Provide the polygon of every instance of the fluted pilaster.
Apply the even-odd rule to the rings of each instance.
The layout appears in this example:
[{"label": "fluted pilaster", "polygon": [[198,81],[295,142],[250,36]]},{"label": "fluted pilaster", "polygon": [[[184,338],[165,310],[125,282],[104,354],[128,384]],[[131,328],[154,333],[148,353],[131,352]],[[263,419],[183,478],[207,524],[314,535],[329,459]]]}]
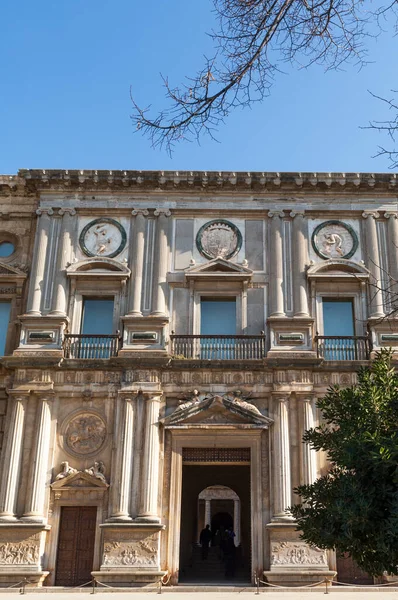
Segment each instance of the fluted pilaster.
[{"label": "fluted pilaster", "polygon": [[42,287],[44,276],[46,256],[48,244],[51,219],[53,212],[51,208],[46,209],[40,208],[35,212],[39,216],[36,237],[37,241],[30,281],[30,286],[27,309],[27,314],[40,316],[40,311],[42,292]]},{"label": "fluted pilaster", "polygon": [[46,482],[51,431],[51,415],[52,399],[47,398],[39,399],[37,412],[35,441],[32,454],[32,459],[23,520],[43,522],[45,520],[44,515],[44,507],[46,487]]},{"label": "fluted pilaster", "polygon": [[130,280],[129,309],[129,315],[136,316],[142,316],[141,305],[143,278],[144,252],[146,219],[148,215],[148,210],[140,209],[134,209],[132,213],[134,220],[130,260],[131,268],[132,272]]},{"label": "fluted pilaster", "polygon": [[292,503],[291,480],[290,451],[289,420],[289,402],[288,398],[279,396],[274,399],[276,406],[274,428],[274,519],[278,520],[291,519],[290,514],[285,511]]},{"label": "fluted pilaster", "polygon": [[388,219],[388,230],[387,237],[388,241],[389,257],[389,274],[394,281],[398,282],[398,212],[386,212],[384,216]]},{"label": "fluted pilaster", "polygon": [[[317,477],[317,458],[315,450],[309,444],[303,443],[303,484],[312,484]],[[302,400],[303,414],[303,432],[315,427],[314,410],[315,410],[313,398],[305,398]]]},{"label": "fluted pilaster", "polygon": [[279,212],[269,211],[268,216],[271,220],[270,245],[270,282],[269,286],[270,304],[270,316],[275,317],[281,317],[285,316],[284,307],[283,280],[283,249],[282,222],[283,212]]},{"label": "fluted pilaster", "polygon": [[137,518],[138,521],[156,522],[160,522],[158,515],[158,497],[159,475],[159,452],[160,448],[159,437],[159,415],[161,396],[156,394],[147,401],[146,410],[145,438],[144,445],[144,451],[142,475],[142,490],[140,512]]},{"label": "fluted pilaster", "polygon": [[62,316],[66,316],[67,304],[67,279],[65,270],[67,265],[70,261],[71,255],[72,243],[71,239],[74,221],[73,217],[77,214],[74,208],[63,208],[59,210],[59,214],[62,218],[60,237],[60,241],[58,250],[56,276],[55,281],[53,301],[51,314]]},{"label": "fluted pilaster", "polygon": [[372,275],[370,283],[370,312],[369,316],[375,318],[380,318],[384,316],[383,301],[381,278],[380,259],[379,253],[376,220],[379,216],[379,213],[372,211],[365,211],[362,215],[365,220],[366,236],[366,243],[367,265]]},{"label": "fluted pilaster", "polygon": [[154,264],[153,291],[152,316],[165,316],[166,312],[166,278],[168,267],[169,252],[167,235],[169,223],[168,218],[172,213],[168,210],[157,209],[154,213],[157,218]]},{"label": "fluted pilaster", "polygon": [[117,419],[118,422],[115,473],[112,483],[112,504],[113,510],[110,521],[130,521],[131,519],[129,508],[131,491],[132,477],[133,445],[134,410],[133,399],[129,397],[127,398],[119,398],[118,406],[119,412]]},{"label": "fluted pilaster", "polygon": [[308,244],[306,236],[306,227],[304,211],[292,211],[290,214],[293,220],[292,225],[292,234],[293,242],[292,246],[293,266],[293,298],[294,316],[299,317],[309,317],[306,269],[308,262]]},{"label": "fluted pilaster", "polygon": [[28,400],[27,396],[10,399],[13,404],[6,441],[4,449],[3,471],[0,486],[0,520],[15,520],[17,496],[19,486],[24,425]]}]

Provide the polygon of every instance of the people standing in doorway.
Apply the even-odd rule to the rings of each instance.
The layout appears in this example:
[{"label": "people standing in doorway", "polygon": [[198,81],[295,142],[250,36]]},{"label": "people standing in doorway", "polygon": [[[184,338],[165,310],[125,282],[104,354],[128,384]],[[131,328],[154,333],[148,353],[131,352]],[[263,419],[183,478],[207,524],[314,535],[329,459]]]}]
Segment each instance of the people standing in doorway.
[{"label": "people standing in doorway", "polygon": [[235,534],[232,528],[228,528],[226,531],[226,542],[224,554],[225,556],[225,576],[228,578],[233,578],[235,574],[236,564],[236,550],[234,538],[235,538]]},{"label": "people standing in doorway", "polygon": [[205,528],[201,531],[199,540],[201,545],[202,551],[202,560],[206,560],[208,557],[209,547],[212,539],[212,535],[209,524],[207,524]]}]

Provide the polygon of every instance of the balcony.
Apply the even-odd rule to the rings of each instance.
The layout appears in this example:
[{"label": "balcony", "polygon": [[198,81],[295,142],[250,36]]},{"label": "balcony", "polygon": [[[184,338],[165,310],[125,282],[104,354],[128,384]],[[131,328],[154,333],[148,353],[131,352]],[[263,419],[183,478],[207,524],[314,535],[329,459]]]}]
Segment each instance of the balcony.
[{"label": "balcony", "polygon": [[212,336],[204,335],[170,335],[170,339],[171,345],[170,352],[173,357],[178,358],[201,360],[252,360],[265,358],[266,351],[265,346],[265,336],[245,335],[237,335],[233,336],[225,335],[216,335]]},{"label": "balcony", "polygon": [[330,361],[345,361],[360,360],[364,361],[370,359],[371,345],[370,340],[368,336],[321,336],[317,335],[315,338],[317,349],[317,357]]},{"label": "balcony", "polygon": [[64,354],[65,358],[74,359],[108,359],[112,357],[117,356],[120,345],[120,339],[119,335],[86,335],[82,334],[78,335],[72,334],[64,335]]}]

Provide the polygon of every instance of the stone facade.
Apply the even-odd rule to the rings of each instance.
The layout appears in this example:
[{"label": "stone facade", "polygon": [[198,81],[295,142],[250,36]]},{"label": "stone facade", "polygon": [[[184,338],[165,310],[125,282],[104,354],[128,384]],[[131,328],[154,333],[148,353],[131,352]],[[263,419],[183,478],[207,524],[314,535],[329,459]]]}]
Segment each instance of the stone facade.
[{"label": "stone facade", "polygon": [[[250,562],[249,579],[257,573],[275,583],[313,582],[335,575],[334,554],[307,547],[300,539],[287,509],[296,500],[293,489],[301,482],[309,483],[328,468],[325,460],[300,442],[304,431],[320,420],[314,403],[331,384],[352,385],[359,365],[369,361],[372,349],[398,345],[398,325],[380,320],[389,309],[389,299],[374,284],[384,285],[387,273],[398,279],[398,212],[395,175],[350,174],[55,171],[21,170],[17,176],[0,177],[1,221],[0,242],[11,241],[16,249],[10,257],[0,258],[0,294],[11,301],[10,323],[0,373],[0,413],[4,415],[0,495],[0,585],[8,585],[27,577],[35,585],[61,585],[65,576],[70,585],[78,583],[79,531],[93,522],[84,534],[93,544],[84,550],[89,574],[110,585],[152,584],[165,575],[175,584],[181,580],[184,555],[195,541],[184,529],[184,478],[190,467],[202,465],[202,475],[216,468],[219,480],[207,480],[196,496],[208,504],[202,520],[210,518],[210,498],[203,490],[220,486],[232,491],[219,497],[234,504],[233,519]],[[322,308],[324,299],[352,301],[354,330],[348,341],[326,339]],[[234,334],[202,334],[201,303],[218,299],[236,303]],[[113,334],[104,335],[99,321],[95,333],[85,334],[81,329],[85,300],[91,298],[113,300]],[[249,484],[241,494],[228,474],[232,465],[250,468]]]}]

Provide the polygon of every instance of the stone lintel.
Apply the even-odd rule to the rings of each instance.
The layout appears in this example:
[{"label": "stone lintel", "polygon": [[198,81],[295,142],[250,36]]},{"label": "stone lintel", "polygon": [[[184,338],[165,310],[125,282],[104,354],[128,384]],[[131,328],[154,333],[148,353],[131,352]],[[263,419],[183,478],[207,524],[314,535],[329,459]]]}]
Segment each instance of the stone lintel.
[{"label": "stone lintel", "polygon": [[109,529],[126,529],[157,530],[155,531],[165,530],[166,526],[165,524],[153,522],[137,522],[133,521],[125,522],[112,522],[108,521],[110,522],[103,523],[99,525],[100,528]]}]

